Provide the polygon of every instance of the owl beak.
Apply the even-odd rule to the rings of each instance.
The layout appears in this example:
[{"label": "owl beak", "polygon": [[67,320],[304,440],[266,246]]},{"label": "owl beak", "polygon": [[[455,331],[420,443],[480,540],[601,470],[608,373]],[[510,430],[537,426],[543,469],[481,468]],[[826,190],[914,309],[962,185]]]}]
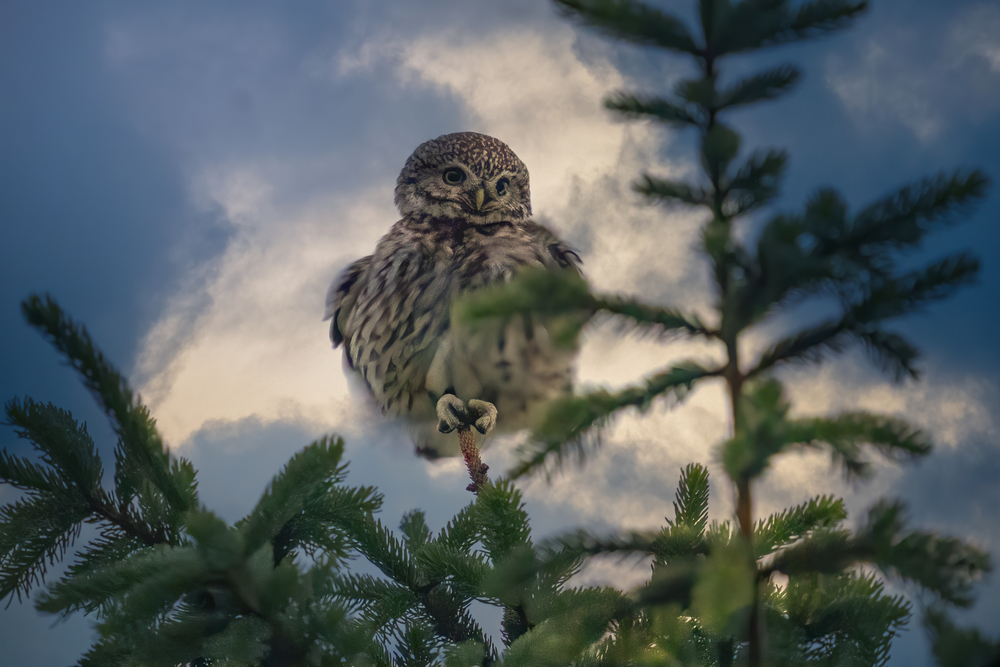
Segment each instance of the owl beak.
[{"label": "owl beak", "polygon": [[474,198],[475,196],[475,207],[476,211],[481,211],[485,198],[485,189],[482,187],[480,187],[475,190]]}]

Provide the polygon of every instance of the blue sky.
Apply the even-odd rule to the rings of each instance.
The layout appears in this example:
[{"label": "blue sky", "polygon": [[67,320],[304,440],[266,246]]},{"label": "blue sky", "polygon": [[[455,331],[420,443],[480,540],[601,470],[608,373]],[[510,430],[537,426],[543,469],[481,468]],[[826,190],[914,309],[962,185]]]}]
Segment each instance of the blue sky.
[{"label": "blue sky", "polygon": [[[272,474],[298,449],[325,431],[345,434],[353,483],[376,484],[386,492],[386,522],[419,505],[438,527],[469,500],[458,462],[429,464],[413,457],[402,431],[383,424],[346,381],[320,318],[328,283],[348,262],[367,253],[396,218],[391,193],[399,168],[418,143],[447,132],[472,129],[502,138],[531,170],[534,210],[580,251],[595,286],[697,309],[710,295],[706,269],[692,249],[700,217],[643,206],[627,185],[642,171],[679,177],[695,170],[691,141],[643,123],[622,123],[601,109],[601,96],[618,88],[663,91],[689,70],[682,61],[645,49],[613,44],[560,18],[546,1],[429,1],[91,3],[6,1],[0,9],[0,336],[0,394],[53,401],[86,421],[111,461],[109,430],[88,396],[45,343],[19,317],[18,302],[31,292],[51,292],[131,378],[150,404],[170,445],[199,468],[203,502],[233,521],[250,509]],[[795,208],[816,186],[833,185],[857,207],[911,180],[946,169],[978,166],[1000,179],[1000,6],[995,2],[881,1],[849,32],[732,63],[734,76],[751,66],[788,60],[801,64],[806,77],[794,95],[732,117],[748,145],[788,148],[792,161],[779,208]],[[849,487],[819,457],[795,456],[781,461],[761,486],[761,512],[780,508],[819,493],[842,493],[855,514],[881,495],[906,498],[914,524],[967,537],[1000,555],[999,352],[995,342],[1000,308],[1000,192],[995,186],[970,218],[931,239],[917,259],[970,248],[984,261],[980,284],[898,324],[924,351],[922,382],[892,385],[854,352],[828,365],[793,369],[783,375],[802,415],[863,407],[906,417],[930,431],[939,445],[932,457],[917,466],[880,465],[873,483]],[[610,428],[602,451],[587,467],[523,485],[537,536],[578,525],[656,527],[668,513],[680,465],[701,460],[714,470],[714,515],[724,519],[733,503],[713,454],[726,429],[721,391],[709,386],[675,409],[659,406],[644,416],[627,415]],[[675,358],[714,353],[697,345],[620,338],[611,328],[590,331],[578,369],[582,385],[620,386]],[[11,664],[70,665],[90,641],[88,621],[75,618],[57,626],[17,601],[0,613],[0,641]],[[1000,589],[994,581],[964,618],[1000,636]],[[928,665],[921,629],[915,623],[895,651],[894,665]],[[495,471],[509,463],[512,443],[500,440],[484,456]],[[595,568],[591,580],[641,580],[643,568],[623,573]],[[25,447],[4,428],[0,444],[20,453]],[[779,329],[810,315],[795,311],[776,324]],[[663,2],[689,16],[688,2]],[[0,488],[0,503],[15,496]]]}]

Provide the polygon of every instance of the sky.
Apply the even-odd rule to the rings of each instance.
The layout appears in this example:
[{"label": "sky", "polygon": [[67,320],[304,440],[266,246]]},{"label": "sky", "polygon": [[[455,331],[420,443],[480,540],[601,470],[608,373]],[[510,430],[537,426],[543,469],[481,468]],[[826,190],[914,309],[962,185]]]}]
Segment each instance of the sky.
[{"label": "sky", "polygon": [[[168,445],[198,468],[201,501],[231,522],[248,512],[273,475],[291,455],[325,432],[345,436],[352,484],[376,484],[387,496],[381,519],[390,525],[417,506],[437,529],[470,500],[458,460],[430,463],[416,458],[402,428],[384,422],[346,380],[321,318],[327,287],[340,270],[370,251],[397,217],[391,191],[406,157],[423,141],[452,131],[473,130],[502,138],[529,167],[534,212],[579,252],[594,288],[706,313],[712,296],[706,265],[695,249],[700,214],[648,206],[629,187],[642,172],[677,178],[698,172],[691,138],[642,122],[624,122],[603,109],[602,97],[618,89],[663,92],[691,71],[683,60],[646,48],[616,44],[559,16],[550,3],[539,0],[406,2],[398,0],[136,3],[5,0],[0,11],[0,396],[52,401],[86,421],[106,462],[113,461],[111,430],[73,374],[20,316],[18,302],[31,293],[51,293],[128,376],[151,408]],[[730,116],[746,147],[786,147],[792,158],[777,210],[795,210],[819,186],[836,186],[856,209],[906,183],[957,167],[978,167],[1000,180],[1000,3],[881,0],[850,30],[732,62],[731,78],[769,63],[796,62],[806,75],[792,96]],[[844,496],[853,519],[879,497],[903,498],[913,526],[960,536],[1000,555],[1000,351],[995,344],[1000,310],[1000,189],[995,184],[973,213],[920,248],[914,262],[961,250],[975,251],[984,264],[978,284],[895,325],[923,350],[921,381],[894,384],[856,350],[825,364],[782,371],[796,414],[811,415],[866,408],[909,419],[934,437],[936,452],[915,466],[880,462],[871,482],[847,483],[820,454],[792,454],[779,460],[758,486],[760,514],[828,493]],[[627,413],[607,428],[602,449],[583,467],[520,482],[536,538],[584,525],[595,530],[655,528],[668,516],[681,465],[699,460],[713,472],[712,516],[727,519],[734,503],[715,454],[728,426],[721,387],[707,383],[680,405],[655,405],[643,415]],[[621,387],[686,356],[710,358],[719,351],[695,343],[635,338],[605,324],[588,330],[577,368],[579,387]],[[16,600],[0,613],[0,640],[10,664],[72,664],[92,640],[90,620],[74,617],[58,624]],[[1000,587],[995,576],[982,584],[979,603],[957,618],[1000,637]],[[892,665],[930,665],[924,633],[916,620],[894,646]],[[638,585],[649,568],[601,565],[586,571],[587,581]],[[750,336],[749,351],[762,348],[768,337],[816,317],[809,309],[790,312]],[[495,439],[483,456],[494,472],[509,467],[519,436]],[[4,426],[0,445],[17,454],[30,451]],[[692,1],[659,3],[690,19]],[[3,504],[18,495],[0,486]]]}]

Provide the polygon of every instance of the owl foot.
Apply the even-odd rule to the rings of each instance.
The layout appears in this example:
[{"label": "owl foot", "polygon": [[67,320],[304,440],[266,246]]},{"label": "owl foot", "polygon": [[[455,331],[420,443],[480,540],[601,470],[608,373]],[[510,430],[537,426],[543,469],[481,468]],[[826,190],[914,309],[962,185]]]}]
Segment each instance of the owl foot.
[{"label": "owl foot", "polygon": [[497,409],[492,403],[476,399],[470,399],[466,404],[453,394],[446,394],[439,399],[436,409],[439,421],[438,430],[442,433],[449,433],[458,428],[463,427],[474,426],[481,434],[485,434],[495,427],[497,416]]}]

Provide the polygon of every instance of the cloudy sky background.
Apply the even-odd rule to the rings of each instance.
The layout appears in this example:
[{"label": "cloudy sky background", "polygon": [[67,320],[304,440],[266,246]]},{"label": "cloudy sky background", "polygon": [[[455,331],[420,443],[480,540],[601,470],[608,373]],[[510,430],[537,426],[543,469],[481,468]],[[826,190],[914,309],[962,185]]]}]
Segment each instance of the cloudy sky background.
[{"label": "cloudy sky background", "polygon": [[[504,139],[530,168],[534,210],[580,252],[595,286],[701,311],[711,295],[706,266],[693,250],[700,216],[647,207],[628,188],[641,171],[677,177],[696,173],[692,138],[613,118],[600,106],[603,95],[620,88],[661,92],[690,71],[686,63],[651,50],[614,44],[559,17],[547,1],[346,2],[85,3],[8,1],[0,9],[0,334],[0,389],[4,399],[24,394],[69,408],[87,424],[111,462],[110,429],[71,373],[20,317],[17,302],[31,292],[51,292],[142,391],[169,444],[198,467],[202,502],[232,521],[246,513],[284,460],[320,434],[336,431],[347,438],[352,483],[377,485],[387,494],[382,520],[393,525],[406,510],[421,506],[436,529],[469,501],[464,470],[457,461],[431,464],[415,458],[403,432],[383,423],[347,383],[321,320],[326,287],[347,262],[368,253],[396,217],[391,193],[399,168],[418,143],[447,132],[472,129]],[[996,2],[882,1],[850,31],[731,63],[732,75],[769,63],[797,61],[807,76],[793,96],[731,117],[748,147],[781,146],[793,159],[779,208],[794,208],[818,185],[835,185],[856,208],[906,182],[947,168],[979,166],[1000,179],[1000,6]],[[929,430],[939,447],[917,466],[880,465],[872,483],[848,486],[820,456],[785,456],[760,486],[762,513],[824,493],[843,494],[855,516],[879,496],[900,496],[908,501],[914,525],[965,536],[1000,555],[1000,432],[1000,354],[995,343],[1000,309],[1000,193],[995,187],[969,220],[934,237],[916,260],[970,248],[984,260],[981,283],[897,326],[925,351],[922,382],[893,385],[856,352],[823,366],[795,368],[783,373],[801,415],[861,407],[902,416]],[[714,470],[713,515],[726,519],[733,503],[714,453],[727,428],[721,387],[706,384],[677,409],[658,405],[644,416],[626,415],[607,432],[604,448],[586,467],[522,483],[536,537],[579,525],[652,529],[668,515],[680,465],[699,460]],[[611,326],[590,331],[578,366],[581,384],[617,387],[681,357],[719,355],[709,347],[620,337]],[[58,626],[17,601],[0,613],[0,640],[10,664],[70,665],[91,640],[88,620],[75,618]],[[1000,585],[988,581],[978,605],[961,618],[1000,636]],[[923,633],[916,622],[894,651],[893,665],[928,665]],[[484,457],[496,472],[512,462],[510,439],[495,441]],[[794,312],[750,340],[751,347],[815,312]],[[641,580],[646,568],[625,572],[596,568],[590,579]],[[27,450],[6,427],[0,445],[19,453]],[[662,3],[689,17],[688,0]],[[0,503],[17,497],[0,487]]]}]

